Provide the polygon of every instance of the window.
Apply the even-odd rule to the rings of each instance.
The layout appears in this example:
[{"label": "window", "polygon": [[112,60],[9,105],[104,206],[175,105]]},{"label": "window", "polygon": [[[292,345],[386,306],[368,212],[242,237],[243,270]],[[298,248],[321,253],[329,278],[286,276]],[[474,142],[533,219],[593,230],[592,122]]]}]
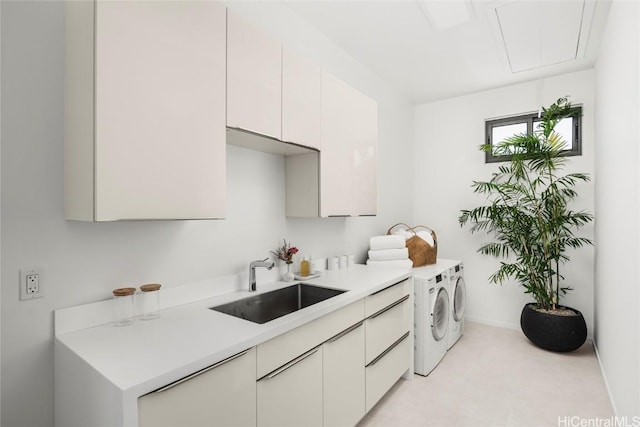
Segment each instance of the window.
[{"label": "window", "polygon": [[[540,125],[540,120],[537,112],[528,114],[511,117],[485,121],[486,134],[485,136],[487,144],[494,146],[498,144],[505,139],[516,134],[525,133],[532,133],[538,130]],[[566,144],[566,148],[562,151],[562,155],[567,156],[576,156],[581,155],[581,125],[582,107],[575,107],[571,109],[572,116],[563,119],[555,126],[555,131],[561,135]],[[510,160],[510,156],[494,156],[492,152],[486,152],[485,157],[485,162],[490,163]]]}]

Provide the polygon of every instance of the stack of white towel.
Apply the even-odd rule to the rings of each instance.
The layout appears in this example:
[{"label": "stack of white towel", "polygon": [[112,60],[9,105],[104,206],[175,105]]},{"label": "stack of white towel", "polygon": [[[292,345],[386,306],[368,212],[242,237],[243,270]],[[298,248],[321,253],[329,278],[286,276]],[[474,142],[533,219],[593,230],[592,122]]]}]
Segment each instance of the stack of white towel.
[{"label": "stack of white towel", "polygon": [[383,236],[375,236],[370,238],[370,249],[368,252],[368,259],[366,264],[370,266],[380,266],[411,269],[414,263],[410,260],[405,237],[401,235],[385,235]]}]

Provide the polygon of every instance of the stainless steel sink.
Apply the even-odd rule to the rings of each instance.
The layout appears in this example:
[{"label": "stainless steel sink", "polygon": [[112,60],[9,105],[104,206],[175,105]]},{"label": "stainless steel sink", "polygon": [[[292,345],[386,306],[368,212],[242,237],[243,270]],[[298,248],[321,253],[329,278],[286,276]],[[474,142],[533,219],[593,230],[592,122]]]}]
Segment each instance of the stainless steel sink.
[{"label": "stainless steel sink", "polygon": [[299,283],[288,287],[242,299],[210,308],[210,309],[230,315],[256,323],[262,324],[336,296],[346,291],[342,290],[326,288],[303,283]]}]

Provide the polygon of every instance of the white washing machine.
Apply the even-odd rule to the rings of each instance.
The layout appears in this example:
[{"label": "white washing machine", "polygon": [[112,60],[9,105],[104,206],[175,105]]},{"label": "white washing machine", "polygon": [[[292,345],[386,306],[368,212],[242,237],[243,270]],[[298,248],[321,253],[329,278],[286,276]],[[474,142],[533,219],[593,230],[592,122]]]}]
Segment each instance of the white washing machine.
[{"label": "white washing machine", "polygon": [[414,326],[415,336],[415,373],[426,376],[433,370],[444,357],[447,351],[450,313],[449,315],[449,298],[447,290],[446,270],[441,267],[427,266],[414,269],[415,309],[415,322]]},{"label": "white washing machine", "polygon": [[450,349],[459,340],[463,333],[464,325],[464,317],[466,302],[466,286],[464,278],[464,264],[460,261],[448,260],[452,264],[447,268],[448,284],[448,289],[450,300],[450,314],[448,336],[448,344],[447,348]]}]

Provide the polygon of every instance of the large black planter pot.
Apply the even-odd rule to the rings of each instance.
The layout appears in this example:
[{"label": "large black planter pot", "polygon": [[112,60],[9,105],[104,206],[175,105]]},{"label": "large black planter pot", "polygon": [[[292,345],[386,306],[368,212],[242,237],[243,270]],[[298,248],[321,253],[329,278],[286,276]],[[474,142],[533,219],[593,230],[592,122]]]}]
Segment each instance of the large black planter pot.
[{"label": "large black planter pot", "polygon": [[563,307],[574,311],[578,315],[572,316],[564,316],[536,311],[534,302],[524,305],[521,316],[521,328],[525,335],[532,343],[541,348],[548,350],[559,352],[567,352],[575,350],[581,346],[586,340],[587,332],[586,324],[583,315],[577,310],[567,307]]}]

